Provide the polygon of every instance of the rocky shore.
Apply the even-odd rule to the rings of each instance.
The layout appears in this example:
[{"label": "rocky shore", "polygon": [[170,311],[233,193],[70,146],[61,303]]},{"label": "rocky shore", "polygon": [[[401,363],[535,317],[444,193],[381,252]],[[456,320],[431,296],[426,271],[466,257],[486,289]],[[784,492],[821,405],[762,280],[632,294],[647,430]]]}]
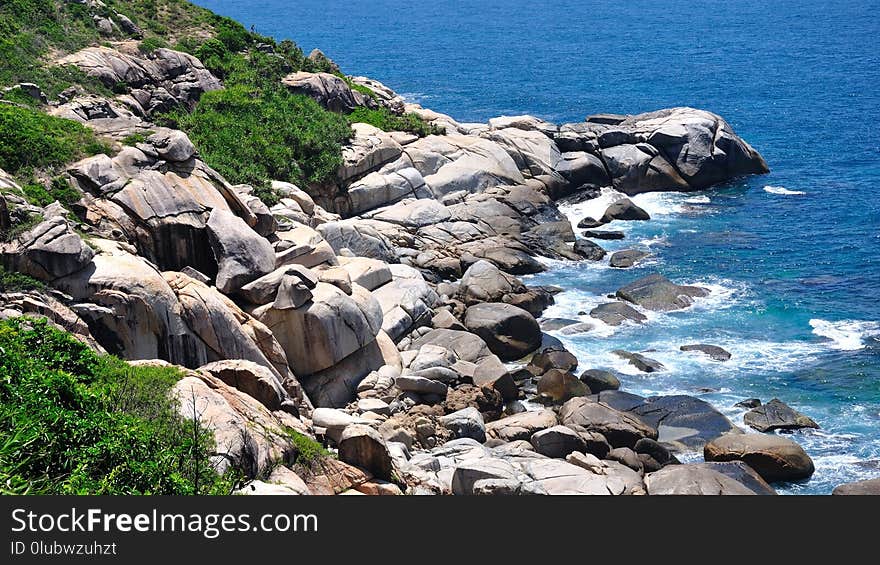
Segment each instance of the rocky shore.
[{"label": "rocky shore", "polygon": [[[112,99],[71,91],[49,105],[51,114],[78,121],[117,144],[116,156],[96,155],[69,166],[65,178],[82,195],[71,212],[56,203],[40,209],[28,204],[15,180],[0,171],[0,221],[8,224],[33,212],[45,219],[0,247],[2,266],[45,282],[47,289],[0,294],[0,317],[41,316],[93,347],[141,364],[178,364],[187,374],[174,388],[182,416],[197,417],[215,434],[218,464],[244,470],[249,480],[243,494],[776,494],[769,482],[805,480],[815,471],[812,461],[796,442],[772,432],[820,425],[777,400],[753,403],[745,421],[759,433],[745,433],[706,402],[691,396],[640,397],[620,390],[616,375],[585,366],[546,330],[583,331],[570,321],[541,317],[561,288],[528,286],[520,277],[545,270],[541,257],[569,261],[603,261],[602,239],[616,239],[615,222],[650,220],[648,214],[626,197],[650,191],[697,191],[739,176],[768,172],[765,160],[718,115],[690,108],[674,108],[633,116],[602,114],[578,123],[552,124],[531,116],[497,117],[484,124],[465,123],[410,103],[373,79],[297,71],[283,84],[331,109],[383,106],[396,113],[412,112],[446,133],[422,137],[357,123],[334,181],[306,187],[273,181],[281,200],[270,207],[247,185],[232,185],[205,163],[185,133],[155,125],[153,115],[169,104],[193,105],[200,94],[224,87],[194,56],[160,47],[147,56],[122,47],[89,47],[56,62],[126,89]],[[686,309],[710,290],[675,283],[659,273],[633,279],[588,315],[611,325],[643,323],[646,312]],[[335,455],[308,469],[293,465],[290,429],[322,441]],[[557,203],[595,199],[605,187],[617,195],[602,215],[571,225]],[[642,372],[664,369],[644,352],[614,351]],[[731,354],[711,344],[685,344],[681,350],[725,362]],[[610,256],[611,267],[626,269],[647,257],[642,251],[621,251]],[[703,453],[705,463],[679,463],[693,452]],[[119,143],[135,134],[144,138],[131,146]]]}]

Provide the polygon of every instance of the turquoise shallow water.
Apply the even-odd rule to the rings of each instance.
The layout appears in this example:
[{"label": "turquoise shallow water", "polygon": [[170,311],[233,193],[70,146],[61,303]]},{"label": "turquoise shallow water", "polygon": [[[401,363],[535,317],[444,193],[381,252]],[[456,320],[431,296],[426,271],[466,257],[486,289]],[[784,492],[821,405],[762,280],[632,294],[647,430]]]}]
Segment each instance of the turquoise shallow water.
[{"label": "turquoise shallow water", "polygon": [[[529,113],[557,122],[576,121],[595,112],[632,113],[685,104],[717,112],[766,157],[772,174],[740,180],[698,195],[645,195],[636,199],[652,213],[652,222],[623,224],[627,239],[607,244],[608,249],[637,246],[654,252],[653,259],[635,270],[619,271],[596,265],[558,264],[528,282],[560,285],[569,289],[547,315],[571,317],[637,276],[657,271],[676,281],[711,285],[713,296],[684,312],[653,317],[646,325],[565,338],[584,366],[623,368],[606,353],[614,348],[648,349],[671,370],[653,376],[623,375],[626,389],[645,394],[688,393],[705,398],[738,422],[742,415],[732,404],[746,397],[779,398],[818,420],[823,429],[795,434],[817,463],[817,473],[807,483],[779,486],[783,493],[828,493],[838,482],[880,476],[880,205],[877,198],[880,181],[880,58],[876,48],[880,27],[880,1],[789,1],[617,2],[508,0],[504,2],[320,1],[199,0],[201,4],[272,36],[296,40],[306,51],[319,46],[349,73],[372,76],[428,107],[467,121],[483,121],[495,115]],[[734,352],[730,363],[715,363],[677,351],[680,344],[699,341],[719,344]],[[574,220],[586,211],[569,209]]]}]

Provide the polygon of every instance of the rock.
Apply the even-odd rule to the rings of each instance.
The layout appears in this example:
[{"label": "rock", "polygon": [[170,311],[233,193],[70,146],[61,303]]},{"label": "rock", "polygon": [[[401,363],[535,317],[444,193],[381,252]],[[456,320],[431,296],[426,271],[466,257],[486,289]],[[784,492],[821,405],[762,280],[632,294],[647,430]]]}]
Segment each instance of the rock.
[{"label": "rock", "polygon": [[477,408],[472,407],[468,407],[444,416],[440,417],[440,423],[450,431],[454,438],[471,438],[483,444],[486,440],[486,431],[483,416]]},{"label": "rock", "polygon": [[558,369],[562,371],[574,371],[578,365],[578,361],[576,357],[567,350],[547,350],[536,353],[531,359],[527,368],[533,375],[538,376],[542,375],[552,369]]},{"label": "rock", "polygon": [[461,385],[449,391],[443,405],[445,411],[452,413],[471,407],[476,409],[488,419],[493,420],[500,417],[504,408],[501,394],[490,387],[478,387],[471,385]]},{"label": "rock", "polygon": [[725,434],[705,444],[704,453],[705,461],[743,461],[756,471],[766,482],[787,481],[795,481],[808,478],[813,474],[815,468],[811,459],[798,444],[786,438],[771,435],[751,434]]},{"label": "rock", "polygon": [[518,473],[514,467],[504,459],[491,457],[485,457],[479,459],[462,463],[456,466],[452,478],[452,494],[457,495],[466,495],[475,494],[475,483],[482,480],[488,479],[503,480],[519,484]]},{"label": "rock", "polygon": [[657,431],[640,420],[624,412],[616,410],[604,404],[579,396],[568,401],[560,408],[559,417],[562,424],[578,432],[597,432],[604,436],[613,447],[634,447],[638,440],[644,438],[657,439]]},{"label": "rock", "polygon": [[573,248],[576,253],[586,260],[594,261],[598,261],[604,258],[607,253],[601,246],[589,240],[583,239],[578,239],[575,243]]},{"label": "rock", "polygon": [[754,398],[750,398],[739,402],[734,405],[735,407],[750,408],[755,408],[761,406],[761,402],[760,399]]},{"label": "rock", "polygon": [[[271,272],[248,283],[240,288],[237,294],[252,304],[262,305],[274,302],[285,279],[292,276],[295,280],[288,283],[285,290],[296,289],[298,284],[303,284],[306,291],[314,288],[319,281],[318,275],[312,271],[300,265],[285,265]],[[310,291],[307,300],[311,299]]]},{"label": "rock", "polygon": [[779,400],[775,398],[763,405],[754,408],[745,414],[743,418],[744,423],[761,432],[767,432],[777,430],[794,430],[804,428],[819,428],[818,424],[810,418],[795,410]]},{"label": "rock", "polygon": [[657,361],[644,356],[638,353],[634,353],[621,350],[613,350],[613,354],[626,360],[640,371],[648,373],[663,371],[666,369],[664,365]]},{"label": "rock", "polygon": [[[585,217],[578,222],[577,227],[583,229],[587,229],[599,227],[604,225],[609,222],[596,220],[591,217]],[[588,235],[584,237],[589,237]]]},{"label": "rock", "polygon": [[[273,467],[287,459],[294,449],[288,430],[292,428],[302,433],[306,431],[298,419],[282,412],[271,413],[254,398],[229,386],[207,373],[188,371],[185,376],[175,384],[171,392],[177,404],[176,408],[182,417],[188,419],[197,418],[200,424],[212,432],[214,437],[216,456],[212,457],[216,471],[221,473],[233,468],[250,478],[267,475]],[[163,362],[147,361],[142,363],[168,365]]]},{"label": "rock", "polygon": [[386,480],[392,479],[393,467],[392,459],[385,441],[377,431],[367,426],[356,424],[345,427],[340,438],[339,445],[339,460],[368,471],[378,478]]},{"label": "rock", "polygon": [[834,488],[831,495],[880,495],[880,478],[873,479],[841,484]]},{"label": "rock", "polygon": [[[370,293],[355,284],[350,296],[335,286],[320,282],[311,290],[312,300],[297,308],[279,309],[270,304],[255,309],[252,315],[272,329],[285,352],[292,368],[297,375],[310,375],[334,366],[349,356],[371,344],[381,330],[382,319],[380,307]],[[368,368],[360,377],[369,373]]]},{"label": "rock", "polygon": [[441,382],[432,380],[422,377],[411,375],[403,375],[398,377],[395,381],[397,387],[406,392],[413,392],[419,394],[434,394],[445,398],[448,390],[448,386]]},{"label": "rock", "polygon": [[0,243],[0,259],[7,269],[25,274],[44,281],[52,281],[72,274],[82,270],[91,262],[95,254],[94,250],[86,244],[63,217],[55,216],[40,223],[8,243]]},{"label": "rock", "polygon": [[564,426],[558,425],[536,432],[531,436],[530,441],[536,452],[542,455],[553,458],[564,458],[573,452],[583,452],[586,448],[586,444],[583,438],[572,430]]},{"label": "rock", "polygon": [[619,289],[616,294],[617,297],[640,306],[649,310],[662,312],[681,309],[688,307],[693,304],[693,298],[707,296],[710,292],[700,287],[677,285],[657,273],[637,280]]},{"label": "rock", "polygon": [[375,219],[411,228],[418,228],[450,220],[451,214],[447,207],[436,200],[430,199],[409,199],[382,209],[370,216]]},{"label": "rock", "polygon": [[606,455],[606,459],[620,463],[633,470],[640,473],[644,471],[643,465],[635,451],[627,447],[619,447],[614,449],[613,449]]},{"label": "rock", "polygon": [[598,319],[611,326],[618,326],[627,321],[638,323],[646,322],[648,318],[637,310],[630,306],[622,302],[617,301],[608,303],[602,304],[590,311],[589,315],[594,318]]},{"label": "rock", "polygon": [[467,305],[483,302],[502,302],[505,295],[522,292],[526,290],[524,285],[516,278],[500,271],[496,266],[486,260],[479,260],[469,267],[462,276],[459,286],[459,295]]},{"label": "rock", "polygon": [[396,276],[392,281],[373,291],[373,296],[379,304],[383,313],[383,319],[382,328],[392,339],[398,341],[416,327],[426,324],[433,318],[433,309],[439,302],[439,298],[436,293],[425,281],[420,273],[414,269],[401,265],[393,265],[393,271]]},{"label": "rock", "polygon": [[707,442],[725,433],[742,433],[739,429],[726,417],[708,403],[698,398],[684,395],[672,395],[648,398],[645,402],[628,408],[629,412],[638,417],[644,422],[658,430],[658,440],[675,449],[682,451],[702,449]]},{"label": "rock", "polygon": [[319,225],[317,230],[320,235],[331,247],[333,252],[339,254],[343,249],[347,249],[356,256],[370,258],[388,263],[395,263],[398,259],[394,246],[388,239],[373,226],[357,220],[341,220],[326,223]]},{"label": "rock", "polygon": [[557,331],[569,326],[574,325],[579,323],[579,320],[564,318],[544,318],[538,321],[543,331]]},{"label": "rock", "polygon": [[643,438],[637,441],[633,449],[637,454],[647,456],[661,467],[670,464],[678,464],[677,460],[667,448],[655,440],[647,438]]},{"label": "rock", "polygon": [[645,258],[650,256],[652,254],[637,250],[625,250],[616,252],[610,257],[609,265],[614,268],[628,268],[633,266]]},{"label": "rock", "polygon": [[537,384],[537,392],[540,399],[556,403],[562,403],[572,398],[582,396],[589,396],[591,392],[587,385],[570,372],[557,369],[551,369],[543,374]]},{"label": "rock", "polygon": [[611,240],[619,240],[625,238],[625,233],[620,231],[599,231],[587,230],[580,233],[583,237],[592,239]]},{"label": "rock", "polygon": [[608,206],[608,207],[599,222],[606,223],[616,220],[635,221],[645,221],[650,220],[650,215],[644,210],[636,205],[627,198],[623,198]]},{"label": "rock", "polygon": [[220,291],[230,295],[246,284],[273,271],[275,267],[275,254],[270,243],[251,229],[243,220],[230,212],[217,208],[212,211],[206,226],[209,241],[218,265],[216,285]]},{"label": "rock", "polygon": [[711,468],[699,465],[671,465],[660,470],[649,474],[645,478],[645,484],[649,495],[753,495],[758,494],[740,482]]},{"label": "rock", "polygon": [[711,462],[696,464],[699,466],[709,468],[729,477],[739,482],[757,494],[762,495],[777,495],[776,491],[753,469],[745,463],[741,461],[733,461],[729,462]]},{"label": "rock", "polygon": [[351,296],[352,290],[352,282],[347,270],[337,267],[330,267],[319,272],[319,280],[325,283],[334,285],[345,293]]},{"label": "rock", "polygon": [[340,267],[344,269],[348,272],[351,282],[355,283],[365,288],[366,290],[373,291],[392,281],[393,279],[389,266],[384,262],[364,257],[339,257]]},{"label": "rock", "polygon": [[702,344],[694,344],[690,345],[684,345],[680,347],[680,350],[685,352],[696,351],[704,353],[716,361],[726,361],[731,358],[731,354],[724,349],[718,346]]},{"label": "rock", "polygon": [[386,416],[391,416],[391,411],[389,405],[385,402],[377,398],[365,398],[358,401],[357,406],[358,410],[362,413],[371,412]]},{"label": "rock", "polygon": [[271,411],[280,410],[283,402],[287,399],[287,395],[280,381],[268,368],[253,362],[239,359],[235,360],[226,359],[204,365],[198,370],[206,372],[219,379],[225,383],[253,397]]},{"label": "rock", "polygon": [[526,311],[513,305],[500,303],[485,303],[471,306],[467,309],[464,321],[465,326],[484,340],[492,353],[496,354],[502,361],[510,361],[522,358],[537,349],[541,345],[542,333],[538,324],[532,315]]},{"label": "rock", "polygon": [[175,162],[183,162],[187,161],[195,155],[196,149],[184,132],[177,130],[163,130],[147,137],[146,142],[150,144],[155,150],[159,158],[163,160]]},{"label": "rock", "polygon": [[529,440],[534,433],[557,425],[558,421],[555,413],[549,409],[539,411],[529,411],[505,417],[490,423],[486,424],[486,432],[488,437],[508,442],[516,440]]},{"label": "rock", "polygon": [[588,369],[581,374],[579,378],[594,394],[606,390],[616,390],[620,388],[620,383],[617,377],[612,372],[596,369]]},{"label": "rock", "polygon": [[322,72],[318,73],[296,72],[283,77],[282,82],[291,92],[304,95],[312,98],[330,111],[349,113],[359,106],[377,107],[372,98],[350,88],[348,84],[341,78],[335,75]]},{"label": "rock", "polygon": [[474,364],[473,383],[479,387],[488,386],[498,391],[506,401],[517,399],[518,390],[506,367],[489,349],[484,341],[478,336],[472,333],[446,329],[434,329],[411,343],[411,348],[416,349],[428,344],[439,345],[454,352],[461,361]]}]

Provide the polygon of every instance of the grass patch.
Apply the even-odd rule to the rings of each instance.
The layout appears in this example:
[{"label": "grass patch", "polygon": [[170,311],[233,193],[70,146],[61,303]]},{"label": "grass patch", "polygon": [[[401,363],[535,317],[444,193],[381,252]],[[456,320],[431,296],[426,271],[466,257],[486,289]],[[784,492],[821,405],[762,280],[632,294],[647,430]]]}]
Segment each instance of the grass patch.
[{"label": "grass patch", "polygon": [[412,133],[420,137],[431,135],[441,135],[445,133],[444,128],[430,124],[415,114],[407,113],[399,116],[384,107],[377,109],[370,109],[363,107],[359,107],[349,114],[348,118],[351,123],[366,123],[374,126],[384,131],[399,131]]},{"label": "grass patch", "polygon": [[100,153],[110,153],[109,145],[97,138],[92,131],[76,122],[47,115],[37,110],[0,103],[0,168],[13,175],[38,169],[50,169],[65,165],[83,157]]},{"label": "grass patch", "polygon": [[33,205],[44,207],[58,200],[64,207],[68,208],[73,204],[81,199],[82,194],[77,190],[63,177],[55,177],[50,182],[48,188],[39,182],[31,182],[23,185],[22,189],[28,201]]},{"label": "grass patch", "polygon": [[288,428],[287,432],[294,446],[294,463],[310,469],[314,467],[322,458],[331,457],[330,452],[325,449],[321,444],[314,439],[295,430]]},{"label": "grass patch", "polygon": [[189,433],[192,423],[178,416],[168,392],[181,376],[175,367],[133,367],[118,358],[97,354],[65,332],[57,330],[44,321],[18,318],[0,322],[0,347],[5,353],[0,359],[0,491],[4,494],[189,494],[230,493],[233,480],[214,472],[209,459],[213,447],[209,431],[198,429],[196,434]]},{"label": "grass patch", "polygon": [[8,271],[0,264],[0,292],[19,292],[33,290],[41,290],[45,288],[45,284],[38,280],[24,274],[12,271]]},{"label": "grass patch", "polygon": [[144,132],[138,132],[130,134],[122,139],[121,142],[123,145],[130,146],[134,146],[140,143],[144,143],[148,137],[154,133],[153,131],[146,131]]}]

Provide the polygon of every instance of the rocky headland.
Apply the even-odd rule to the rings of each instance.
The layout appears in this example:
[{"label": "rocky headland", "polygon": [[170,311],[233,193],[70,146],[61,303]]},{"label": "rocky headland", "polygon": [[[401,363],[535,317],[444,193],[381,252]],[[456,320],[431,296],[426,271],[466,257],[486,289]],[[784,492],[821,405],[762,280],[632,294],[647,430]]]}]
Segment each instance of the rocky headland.
[{"label": "rocky headland", "polygon": [[[39,316],[95,348],[141,365],[179,365],[186,375],[173,387],[183,417],[197,417],[215,436],[217,461],[246,471],[242,494],[776,494],[769,482],[803,480],[814,472],[812,461],[794,441],[770,432],[818,425],[777,400],[751,410],[745,421],[761,433],[745,433],[706,402],[691,396],[641,397],[622,391],[616,375],[581,365],[546,328],[579,331],[574,321],[543,319],[542,314],[562,288],[529,286],[519,277],[546,269],[542,257],[576,262],[606,260],[600,240],[615,238],[614,223],[650,220],[628,197],[648,191],[698,191],[740,176],[768,172],[765,160],[718,115],[691,108],[674,108],[638,115],[596,114],[579,123],[553,124],[531,116],[505,116],[470,124],[410,103],[374,79],[297,71],[284,77],[283,85],[333,111],[383,107],[396,115],[415,114],[438,132],[422,136],[356,123],[333,181],[300,186],[270,178],[278,202],[264,202],[251,185],[232,184],[206,163],[185,132],[156,124],[153,117],[170,105],[195,106],[201,94],[225,87],[194,55],[159,47],[146,56],[122,42],[68,53],[51,64],[69,66],[116,88],[113,97],[72,91],[46,104],[47,113],[79,122],[115,146],[112,155],[98,154],[69,164],[63,176],[79,197],[71,207],[33,205],[13,178],[0,171],[0,220],[8,226],[31,213],[43,219],[0,245],[3,267],[43,282],[46,288],[0,294],[0,317]],[[646,311],[684,310],[710,291],[675,283],[658,272],[607,292],[614,296],[589,314],[608,324],[643,324]],[[559,209],[560,201],[594,199],[604,187],[617,195],[602,216],[573,225]],[[288,430],[319,440],[331,453],[310,469],[293,464],[296,448]],[[664,370],[648,353],[614,351],[643,372]],[[690,344],[681,349],[724,362],[731,354],[710,344]],[[641,251],[623,251],[607,260],[623,270],[646,258]],[[703,452],[705,463],[680,464],[679,455]]]}]

